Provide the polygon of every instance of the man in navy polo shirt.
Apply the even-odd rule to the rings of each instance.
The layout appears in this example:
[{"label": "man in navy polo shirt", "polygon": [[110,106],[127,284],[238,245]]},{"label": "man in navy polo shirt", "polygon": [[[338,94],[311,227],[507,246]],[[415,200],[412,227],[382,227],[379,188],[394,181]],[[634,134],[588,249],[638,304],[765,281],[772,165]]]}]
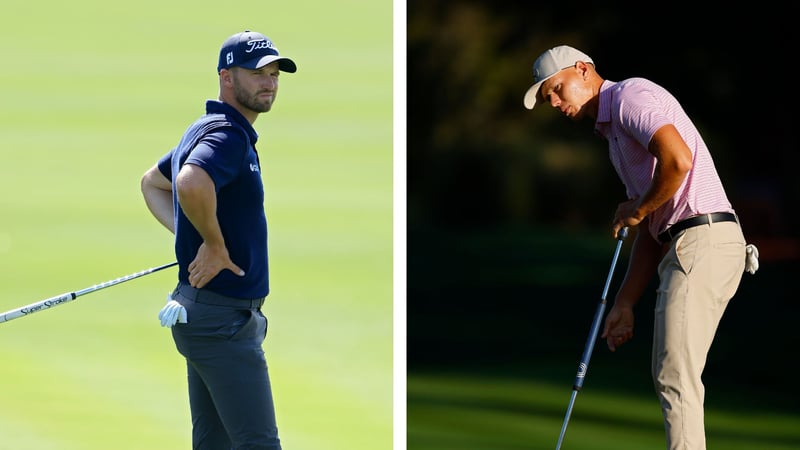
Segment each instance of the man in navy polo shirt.
[{"label": "man in navy polo shirt", "polygon": [[280,72],[296,72],[293,60],[282,56],[269,38],[260,33],[244,31],[228,38],[221,47],[218,66],[219,82],[219,100],[207,100],[205,114],[188,127],[179,143],[142,176],[141,187],[146,205],[158,221],[175,234],[175,252],[179,264],[178,283],[159,315],[162,326],[170,327],[178,351],[186,358],[192,423],[193,448],[199,450],[243,449],[281,450],[263,344],[268,322],[260,309],[269,290],[266,220],[260,163],[255,146],[258,136],[252,126],[259,114],[270,111],[276,97]]}]

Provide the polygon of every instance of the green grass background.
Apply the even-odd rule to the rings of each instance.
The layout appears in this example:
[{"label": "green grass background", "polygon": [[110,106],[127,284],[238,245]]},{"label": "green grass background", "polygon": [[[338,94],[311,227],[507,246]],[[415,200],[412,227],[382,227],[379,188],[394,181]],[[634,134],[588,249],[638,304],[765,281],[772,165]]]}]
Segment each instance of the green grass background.
[{"label": "green grass background", "polygon": [[[297,74],[284,74],[275,108],[256,121],[269,220],[272,291],[264,310],[270,320],[266,345],[281,437],[287,450],[371,450],[392,448],[392,2],[367,0],[224,3],[201,0],[114,2],[80,0],[72,2],[4,1],[0,24],[0,49],[4,62],[0,77],[0,156],[0,309],[4,311],[172,261],[172,237],[148,213],[139,192],[139,176],[176,143],[186,126],[203,112],[204,100],[217,97],[216,59],[220,43],[229,35],[247,28],[265,33],[300,66]],[[81,297],[74,302],[0,325],[0,450],[168,449],[190,448],[190,427],[184,363],[156,316],[175,280],[175,267]]]},{"label": "green grass background", "polygon": [[[407,450],[552,450],[556,446],[581,357],[609,267],[613,244],[602,230],[592,234],[545,227],[474,232],[455,231],[416,233],[409,241],[409,285],[407,407]],[[799,274],[797,262],[763,259],[756,275],[746,274],[719,327],[704,370],[707,450],[800,450],[800,398],[794,388],[791,360],[796,344],[797,300],[786,282]],[[613,354],[601,339],[595,343],[583,389],[577,395],[562,450],[664,450],[665,438],[660,407],[649,375],[656,279],[637,307],[635,338]],[[628,242],[622,251],[609,293],[617,290],[629,253]]]},{"label": "green grass background", "polygon": [[[577,364],[565,364],[548,363],[528,368],[525,373],[517,368],[515,373],[492,373],[492,369],[469,372],[468,367],[457,373],[452,369],[445,371],[416,371],[408,376],[408,450],[542,450],[555,448],[570,399]],[[661,413],[653,389],[633,370],[622,371],[613,367],[601,365],[590,369],[586,384],[577,395],[561,449],[602,450],[663,450],[665,441]],[[746,390],[728,390],[723,393],[718,390],[704,412],[708,450],[795,450],[800,448],[799,416],[788,409],[780,410],[769,404],[770,399],[760,399]],[[607,372],[614,372],[613,381],[603,383],[590,373],[611,379]],[[548,380],[561,371],[562,383]]]}]

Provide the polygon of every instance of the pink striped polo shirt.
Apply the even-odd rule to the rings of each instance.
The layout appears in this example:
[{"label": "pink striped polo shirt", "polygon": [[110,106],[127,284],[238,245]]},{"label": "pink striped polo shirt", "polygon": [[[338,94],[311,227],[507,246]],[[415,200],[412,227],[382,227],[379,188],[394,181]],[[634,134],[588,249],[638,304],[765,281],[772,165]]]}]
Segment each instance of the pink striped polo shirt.
[{"label": "pink striped polo shirt", "polygon": [[650,226],[649,231],[654,238],[674,223],[695,215],[717,212],[734,212],[725,192],[708,149],[700,134],[677,100],[664,88],[644,78],[631,78],[619,82],[605,81],[600,88],[598,116],[595,125],[596,132],[607,140],[611,162],[624,185],[629,198],[640,198],[651,185],[657,159],[648,151],[649,142],[657,130],[666,124],[673,124],[692,152],[693,166],[677,191],[671,199],[650,214]]}]

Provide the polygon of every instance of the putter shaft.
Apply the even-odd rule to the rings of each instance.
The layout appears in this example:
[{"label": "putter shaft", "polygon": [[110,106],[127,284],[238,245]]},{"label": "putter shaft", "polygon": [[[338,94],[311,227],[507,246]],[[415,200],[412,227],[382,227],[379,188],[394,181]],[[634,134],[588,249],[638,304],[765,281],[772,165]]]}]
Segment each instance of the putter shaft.
[{"label": "putter shaft", "polygon": [[587,372],[590,359],[603,317],[606,305],[606,298],[620,253],[623,242],[628,234],[628,228],[624,227],[619,232],[617,238],[617,242],[611,265],[606,280],[599,304],[597,306],[590,330],[579,365],[576,377],[573,385],[573,389],[557,443],[556,450],[560,450],[577,394],[582,387]]}]

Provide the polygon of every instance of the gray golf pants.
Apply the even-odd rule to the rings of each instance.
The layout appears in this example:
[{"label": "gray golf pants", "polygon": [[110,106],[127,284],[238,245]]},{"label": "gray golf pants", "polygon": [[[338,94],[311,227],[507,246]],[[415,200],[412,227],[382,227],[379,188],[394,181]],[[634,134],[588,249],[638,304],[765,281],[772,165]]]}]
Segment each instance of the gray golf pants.
[{"label": "gray golf pants", "polygon": [[281,450],[267,365],[262,345],[266,336],[267,320],[261,311],[262,300],[244,300],[221,296],[203,289],[198,290],[180,283],[172,297],[187,309],[188,324],[179,323],[172,327],[173,338],[179,352],[186,358],[189,396],[192,424],[193,450]]}]

